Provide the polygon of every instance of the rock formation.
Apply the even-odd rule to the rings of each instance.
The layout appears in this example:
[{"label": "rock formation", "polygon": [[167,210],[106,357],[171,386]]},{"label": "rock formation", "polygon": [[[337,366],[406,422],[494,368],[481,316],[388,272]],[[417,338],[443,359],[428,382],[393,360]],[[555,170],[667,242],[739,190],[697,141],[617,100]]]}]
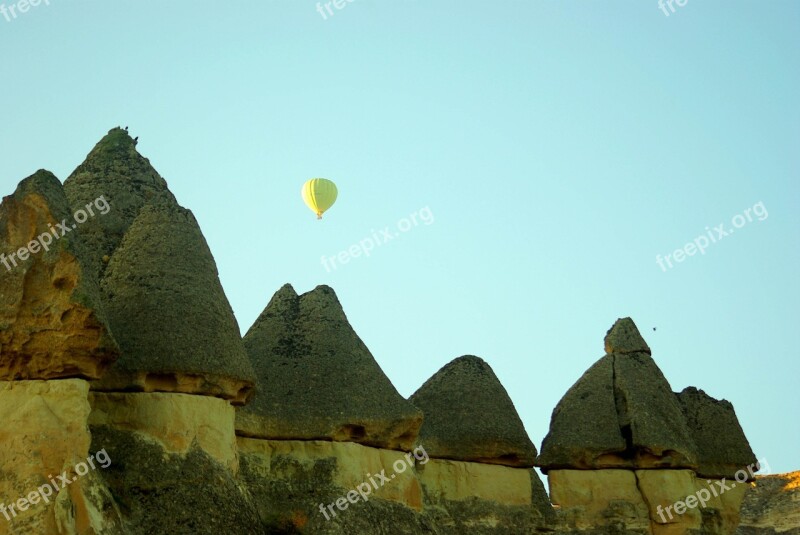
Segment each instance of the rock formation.
[{"label": "rock formation", "polygon": [[401,397],[350,325],[333,290],[326,286],[321,286],[299,297],[290,285],[285,285],[274,296],[244,338],[244,344],[257,375],[259,390],[252,403],[240,409],[237,414],[237,433],[246,437],[288,440],[294,439],[348,441],[382,448],[409,450],[414,445],[422,420],[422,413]]},{"label": "rock formation", "polygon": [[[731,404],[691,387],[674,394],[632,320],[620,319],[605,336],[605,354],[569,389],[552,414],[551,427],[538,456],[506,391],[485,361],[469,355],[445,365],[408,400],[402,398],[350,325],[333,290],[323,285],[299,297],[288,284],[278,291],[243,340],[219,280],[214,260],[192,213],[182,207],[124,130],[112,129],[63,186],[44,170],[23,181],[0,209],[0,283],[0,535],[302,534],[345,535],[517,535],[548,532],[566,535],[731,535],[739,523],[739,506],[744,498],[739,535],[800,535],[800,474],[752,478],[758,466]],[[551,498],[531,466],[535,463],[547,474]]]},{"label": "rock formation", "polygon": [[64,189],[71,206],[76,209],[91,203],[102,196],[114,208],[102,217],[91,218],[80,226],[88,252],[88,263],[97,274],[102,275],[109,259],[121,242],[125,234],[144,206],[153,202],[177,203],[166,182],[151,165],[149,161],[136,151],[136,143],[123,128],[114,128],[100,141],[64,183]]},{"label": "rock formation", "polygon": [[554,514],[541,481],[531,469],[536,457],[536,449],[527,434],[511,399],[489,365],[477,356],[463,356],[447,364],[429,379],[411,396],[410,401],[423,411],[424,421],[418,441],[432,458],[418,471],[429,512],[439,526],[450,526],[453,533],[463,533],[480,525],[486,530],[491,526],[501,532],[528,533],[544,527],[553,519]]},{"label": "rock formation", "polygon": [[[537,465],[548,474],[551,501],[559,507],[560,521],[566,529],[582,531],[624,531],[669,535],[684,533],[731,534],[738,523],[738,512],[746,487],[742,484],[752,479],[758,466],[729,402],[715,400],[692,387],[676,395],[652,358],[651,351],[630,318],[617,320],[605,338],[606,355],[593,365],[564,396],[553,412],[550,431],[544,441]],[[727,491],[717,494],[716,478],[734,477],[738,480]],[[697,497],[704,497],[699,508]]]},{"label": "rock formation", "polygon": [[747,490],[741,510],[741,521],[735,535],[800,535],[800,471],[790,473],[755,477],[755,481]]},{"label": "rock formation", "polygon": [[[725,400],[716,400],[703,391],[689,386],[677,395],[693,440],[698,446],[698,461],[697,476],[705,478],[735,478],[738,471],[757,463],[756,458],[751,449],[737,418],[731,403]],[[753,480],[753,476],[748,474],[747,481]]]},{"label": "rock formation", "polygon": [[582,469],[627,468],[678,468],[693,469],[697,467],[697,449],[692,439],[680,406],[668,383],[650,355],[650,350],[629,317],[616,322],[605,338],[606,354],[569,390],[553,412],[550,431],[545,439],[537,463],[546,474],[549,469],[563,468]]},{"label": "rock formation", "polygon": [[118,356],[118,349],[102,310],[97,280],[87,268],[80,234],[59,180],[48,171],[40,171],[21,182],[13,195],[4,198],[0,207],[0,277],[0,379],[46,379],[76,377],[98,378]]},{"label": "rock formation", "polygon": [[89,383],[81,378],[45,381],[32,380],[0,382],[0,410],[4,416],[0,432],[0,534],[57,534],[76,533],[118,534],[122,525],[121,515],[112,495],[98,474],[108,457],[97,454],[104,446],[93,445],[87,422],[90,412],[88,400]]},{"label": "rock formation", "polygon": [[489,365],[479,357],[463,356],[447,364],[410,397],[410,401],[424,412],[424,421],[419,437],[419,443],[424,444],[429,454],[435,458],[504,465],[514,467],[533,467],[537,452],[527,434],[511,399]]},{"label": "rock formation", "polygon": [[167,202],[147,204],[131,225],[110,261],[101,284],[108,316],[121,350],[121,357],[104,379],[95,385],[95,389],[106,391],[126,391],[130,390],[176,392],[218,396],[238,404],[245,403],[253,391],[254,375],[241,341],[238,325],[219,281],[215,262],[192,212]]}]

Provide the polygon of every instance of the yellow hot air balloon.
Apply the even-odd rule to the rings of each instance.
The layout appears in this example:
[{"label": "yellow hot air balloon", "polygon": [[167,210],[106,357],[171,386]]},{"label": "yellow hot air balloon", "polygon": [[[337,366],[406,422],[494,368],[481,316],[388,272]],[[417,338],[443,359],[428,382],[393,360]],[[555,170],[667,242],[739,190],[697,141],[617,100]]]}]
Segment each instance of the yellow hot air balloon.
[{"label": "yellow hot air balloon", "polygon": [[330,208],[335,202],[338,195],[338,191],[336,186],[332,181],[322,178],[315,178],[307,181],[303,186],[301,192],[302,197],[306,205],[316,214],[318,219],[322,219],[322,214]]}]

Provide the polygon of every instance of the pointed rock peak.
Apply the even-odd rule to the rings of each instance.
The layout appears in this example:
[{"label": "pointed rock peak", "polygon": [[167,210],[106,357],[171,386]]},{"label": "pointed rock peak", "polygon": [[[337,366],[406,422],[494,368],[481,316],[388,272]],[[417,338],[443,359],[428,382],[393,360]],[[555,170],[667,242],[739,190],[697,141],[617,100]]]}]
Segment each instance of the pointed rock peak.
[{"label": "pointed rock peak", "polygon": [[242,343],[238,325],[218,277],[216,264],[194,216],[190,211],[170,203],[156,203],[145,206],[131,226],[109,264],[102,286],[110,321],[122,350],[122,357],[110,371],[108,380],[96,387],[101,390],[134,390],[176,392],[217,396],[238,404],[245,403],[252,393],[254,375]]},{"label": "pointed rock peak", "polygon": [[470,371],[474,373],[481,373],[493,376],[494,378],[494,373],[489,364],[481,358],[473,355],[465,355],[455,359],[443,367],[437,374],[459,373],[459,371]]},{"label": "pointed rock peak", "polygon": [[284,328],[296,318],[299,310],[299,297],[292,285],[287,283],[280,288],[272,297],[265,308],[245,335],[244,340],[245,347],[252,345],[260,347],[267,343],[267,339],[272,338],[276,332],[275,321],[284,324]]},{"label": "pointed rock peak", "polygon": [[107,135],[100,140],[89,154],[89,158],[96,157],[103,155],[117,155],[122,156],[128,154],[135,149],[137,142],[130,136],[128,132],[120,127],[115,127],[110,130]]},{"label": "pointed rock peak", "polygon": [[414,444],[422,419],[421,413],[399,394],[349,323],[333,290],[323,285],[298,297],[290,287],[284,286],[274,297],[244,338],[244,344],[257,375],[257,393],[253,402],[237,411],[237,431],[240,435],[265,439],[293,439],[347,441],[389,449],[410,449]]},{"label": "pointed rock peak", "polygon": [[608,333],[605,342],[607,354],[596,363],[567,391],[552,414],[549,432],[542,445],[542,452],[536,463],[545,472],[552,469],[603,469],[614,468],[637,469],[695,469],[698,464],[698,451],[685,417],[667,380],[652,358],[634,323],[628,317],[619,320]]},{"label": "pointed rock peak", "polygon": [[[41,195],[48,199],[65,199],[62,184],[54,174],[41,168],[37,172],[20,182],[13,195],[19,199],[27,195],[32,193]],[[62,206],[69,208],[66,204]]]},{"label": "pointed rock peak", "polygon": [[277,291],[273,298],[293,298],[298,297],[298,295],[293,287],[290,283],[286,283]]},{"label": "pointed rock peak", "polygon": [[608,332],[605,338],[605,350],[608,355],[614,353],[621,354],[642,352],[650,355],[651,351],[632,319],[628,317],[618,319]]},{"label": "pointed rock peak", "polygon": [[77,210],[102,200],[110,206],[110,210],[104,214],[90,218],[82,227],[89,261],[92,269],[100,276],[104,273],[108,260],[113,254],[128,229],[145,205],[154,202],[166,202],[177,205],[177,201],[169,190],[166,182],[151,165],[149,161],[136,151],[135,142],[124,129],[114,128],[97,144],[84,161],[68,178],[63,186],[72,209]]},{"label": "pointed rock peak", "polygon": [[532,467],[537,453],[527,434],[511,399],[489,365],[479,357],[468,355],[457,358],[442,368],[411,396],[410,401],[424,412],[424,419],[419,440],[431,457],[522,467]]},{"label": "pointed rock peak", "polygon": [[301,299],[320,303],[325,305],[341,307],[338,297],[332,288],[326,285],[319,285],[312,290],[301,295]]},{"label": "pointed rock peak", "polygon": [[51,173],[42,170],[22,181],[13,195],[4,198],[0,207],[0,329],[0,379],[51,379],[71,377],[98,378],[117,356],[118,350],[102,312],[96,278],[86,271],[83,259],[84,254],[78,225],[72,225],[73,219],[60,182]]},{"label": "pointed rock peak", "polygon": [[318,316],[320,320],[325,319],[332,321],[337,321],[347,325],[347,328],[351,329],[342,305],[333,289],[325,285],[319,285],[314,289],[300,296],[300,306],[307,311],[307,314],[313,314]]},{"label": "pointed rock peak", "polygon": [[284,284],[273,296],[270,300],[264,312],[271,312],[280,313],[288,309],[296,309],[298,305],[299,297],[291,284]]},{"label": "pointed rock peak", "polygon": [[335,291],[330,286],[326,285],[318,285],[310,292],[308,293],[318,293],[328,295],[333,295],[335,298],[336,294]]}]

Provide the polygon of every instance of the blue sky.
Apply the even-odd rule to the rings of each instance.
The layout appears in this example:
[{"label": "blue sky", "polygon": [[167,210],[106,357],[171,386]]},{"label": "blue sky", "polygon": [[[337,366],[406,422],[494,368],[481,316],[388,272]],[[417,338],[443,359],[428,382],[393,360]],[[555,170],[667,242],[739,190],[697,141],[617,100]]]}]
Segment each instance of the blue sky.
[{"label": "blue sky", "polygon": [[[603,335],[618,317],[633,316],[675,391],[694,385],[733,403],[753,448],[776,472],[800,469],[797,395],[800,243],[800,106],[800,33],[800,3],[784,0],[761,2],[692,0],[666,17],[655,0],[594,2],[560,1],[442,2],[355,0],[324,20],[313,1],[188,2],[51,0],[7,21],[0,15],[0,80],[3,88],[0,135],[0,186],[4,196],[33,171],[45,167],[64,180],[109,128],[126,125],[182,204],[195,212],[216,258],[224,286],[244,333],[282,283],[291,282],[299,292],[327,283],[336,290],[353,325],[402,394],[408,396],[444,364],[463,354],[478,354],[490,363],[512,397],[537,448],[547,432],[551,411],[565,392],[603,352]],[[321,261],[398,222],[427,207],[434,218],[338,268],[327,271]],[[723,224],[730,231],[734,217],[762,202],[765,214],[665,271],[655,261]],[[339,185],[340,199],[320,223],[300,200],[300,185],[315,175],[330,178]]]}]

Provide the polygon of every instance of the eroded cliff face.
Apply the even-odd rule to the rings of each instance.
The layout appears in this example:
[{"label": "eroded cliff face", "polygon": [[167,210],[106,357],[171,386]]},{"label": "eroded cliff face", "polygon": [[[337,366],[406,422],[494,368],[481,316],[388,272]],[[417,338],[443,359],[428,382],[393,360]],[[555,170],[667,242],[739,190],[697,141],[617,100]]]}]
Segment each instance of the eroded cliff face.
[{"label": "eroded cliff face", "polygon": [[741,510],[741,521],[737,531],[737,535],[800,535],[800,470],[789,473],[757,477],[755,483],[747,490]]},{"label": "eroded cliff face", "polygon": [[63,189],[57,178],[47,171],[39,171],[21,182],[13,194],[3,198],[0,208],[0,311],[0,380],[68,378],[72,377],[99,378],[118,357],[119,352],[102,308],[97,280],[86,266],[86,252]]}]

